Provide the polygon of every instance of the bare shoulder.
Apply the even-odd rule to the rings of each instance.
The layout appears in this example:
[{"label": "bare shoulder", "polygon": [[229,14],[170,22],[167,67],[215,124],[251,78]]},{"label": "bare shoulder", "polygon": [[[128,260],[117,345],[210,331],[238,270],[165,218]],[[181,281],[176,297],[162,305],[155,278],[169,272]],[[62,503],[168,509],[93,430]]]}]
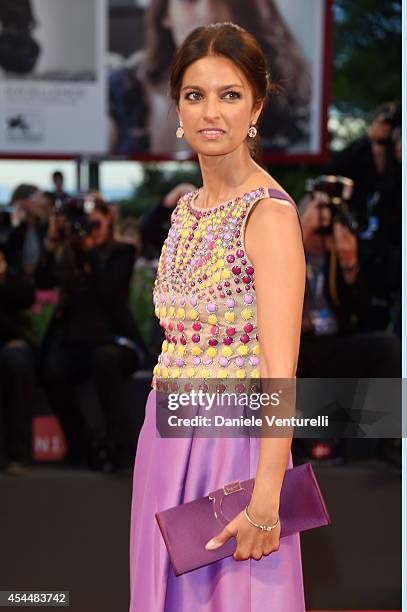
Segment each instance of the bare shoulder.
[{"label": "bare shoulder", "polygon": [[293,204],[272,198],[264,198],[256,204],[248,221],[245,234],[245,243],[249,258],[255,263],[258,261],[263,261],[265,257],[274,253],[300,253],[302,246],[301,228],[299,223],[298,216]]},{"label": "bare shoulder", "polygon": [[283,225],[287,227],[293,224],[298,225],[298,215],[294,204],[288,201],[275,198],[265,198],[257,203],[251,215],[251,225],[260,226],[264,225],[268,228],[279,226],[280,227]]}]

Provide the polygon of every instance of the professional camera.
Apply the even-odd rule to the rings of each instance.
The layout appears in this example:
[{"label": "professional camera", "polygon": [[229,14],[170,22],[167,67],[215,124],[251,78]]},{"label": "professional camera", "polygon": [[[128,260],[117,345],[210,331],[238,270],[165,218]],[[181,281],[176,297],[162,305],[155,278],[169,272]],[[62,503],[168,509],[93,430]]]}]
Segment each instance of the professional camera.
[{"label": "professional camera", "polygon": [[324,198],[319,205],[320,209],[327,208],[331,211],[331,219],[328,225],[321,225],[316,233],[323,235],[331,235],[333,230],[333,222],[339,222],[355,233],[358,226],[355,218],[350,211],[348,204],[353,192],[353,181],[345,177],[333,175],[322,175],[314,179],[307,179],[306,184],[306,191],[313,197],[318,197],[318,194],[323,194]]},{"label": "professional camera", "polygon": [[99,221],[93,220],[89,218],[95,207],[95,202],[91,196],[86,195],[84,196],[71,197],[66,200],[57,199],[55,203],[55,207],[57,214],[63,216],[67,223],[65,226],[60,227],[59,234],[60,239],[68,238],[76,240],[80,240],[90,235],[92,230],[99,226]]}]

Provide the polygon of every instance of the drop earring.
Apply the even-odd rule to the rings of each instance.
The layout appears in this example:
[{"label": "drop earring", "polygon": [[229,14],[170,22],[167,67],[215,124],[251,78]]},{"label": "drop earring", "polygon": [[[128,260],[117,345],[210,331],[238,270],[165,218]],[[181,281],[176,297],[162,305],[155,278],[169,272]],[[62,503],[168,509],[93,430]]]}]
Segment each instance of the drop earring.
[{"label": "drop earring", "polygon": [[180,139],[183,138],[184,134],[184,131],[182,122],[181,120],[178,129],[177,127],[176,134],[176,138]]},{"label": "drop earring", "polygon": [[248,136],[251,138],[255,138],[257,134],[257,129],[254,124],[255,123],[251,122],[251,125],[249,129],[248,130]]}]

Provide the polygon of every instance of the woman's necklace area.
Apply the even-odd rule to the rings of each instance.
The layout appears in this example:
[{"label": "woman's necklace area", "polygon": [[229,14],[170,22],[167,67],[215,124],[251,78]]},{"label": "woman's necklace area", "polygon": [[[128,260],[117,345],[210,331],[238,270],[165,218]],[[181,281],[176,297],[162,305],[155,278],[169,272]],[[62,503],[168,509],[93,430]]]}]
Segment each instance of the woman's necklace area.
[{"label": "woman's necklace area", "polygon": [[206,210],[193,207],[192,202],[197,192],[187,194],[183,203],[174,212],[174,216],[158,271],[160,284],[168,291],[182,292],[185,290],[204,295],[206,290],[210,288],[210,293],[217,290],[220,297],[248,291],[252,284],[254,270],[245,253],[242,242],[242,230],[245,218],[252,202],[260,197],[264,197],[266,190],[261,187],[233,200],[218,205]]}]

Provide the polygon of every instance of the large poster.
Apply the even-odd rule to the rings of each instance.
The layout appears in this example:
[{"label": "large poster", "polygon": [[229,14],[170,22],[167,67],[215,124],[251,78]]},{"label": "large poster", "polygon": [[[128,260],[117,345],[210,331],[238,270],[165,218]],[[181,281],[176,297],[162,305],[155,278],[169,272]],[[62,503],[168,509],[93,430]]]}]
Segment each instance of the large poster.
[{"label": "large poster", "polygon": [[106,16],[107,8],[105,0],[0,0],[0,154],[20,153],[25,155],[52,154],[105,153],[107,144],[105,56],[106,46]]},{"label": "large poster", "polygon": [[169,66],[175,50],[191,30],[200,25],[228,21],[235,22],[254,34],[260,43],[266,56],[272,80],[279,87],[279,93],[271,96],[260,127],[263,148],[269,161],[320,160],[326,148],[327,65],[331,0],[172,0],[0,0],[0,155],[67,155],[96,154],[141,159],[188,159],[193,154],[185,140],[176,139],[177,117],[174,106],[168,95]]},{"label": "large poster", "polygon": [[177,140],[174,135],[178,124],[175,109],[167,94],[170,61],[176,48],[194,27],[215,22],[233,21],[255,35],[265,53],[273,82],[279,87],[279,93],[271,96],[260,129],[263,149],[274,158],[301,158],[305,160],[322,157],[326,143],[326,109],[328,84],[326,80],[328,55],[328,31],[331,4],[329,0],[215,0],[211,2],[176,0],[110,0],[109,73],[109,153],[146,157],[153,156],[184,159],[191,153],[185,140]]}]

